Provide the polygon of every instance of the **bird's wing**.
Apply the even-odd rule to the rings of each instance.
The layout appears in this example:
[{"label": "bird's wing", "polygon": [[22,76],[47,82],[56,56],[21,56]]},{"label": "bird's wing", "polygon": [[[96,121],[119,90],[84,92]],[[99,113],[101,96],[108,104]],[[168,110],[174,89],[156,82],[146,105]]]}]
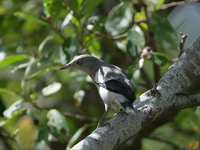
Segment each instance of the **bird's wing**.
[{"label": "bird's wing", "polygon": [[95,83],[102,87],[108,90],[122,95],[128,99],[132,104],[136,98],[134,93],[132,89],[129,85],[124,82],[118,81],[120,80],[112,79],[107,81],[106,81],[102,83]]}]

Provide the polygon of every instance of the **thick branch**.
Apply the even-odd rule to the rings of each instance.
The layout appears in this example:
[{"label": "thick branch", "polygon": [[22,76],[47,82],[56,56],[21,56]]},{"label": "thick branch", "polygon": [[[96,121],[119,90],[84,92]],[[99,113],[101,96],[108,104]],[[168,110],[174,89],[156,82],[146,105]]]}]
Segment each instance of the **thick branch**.
[{"label": "thick branch", "polygon": [[103,126],[103,127],[96,130],[88,136],[73,147],[72,150],[111,150],[116,148],[123,143],[135,135],[151,122],[154,119],[165,114],[170,111],[185,108],[192,107],[200,105],[200,95],[196,95],[188,96],[187,93],[192,81],[200,75],[200,36],[191,46],[186,52],[182,54],[180,58],[173,64],[165,74],[159,81],[153,90],[149,90],[141,95],[133,104],[136,110],[136,114],[132,114],[120,113],[108,122],[110,125]]}]

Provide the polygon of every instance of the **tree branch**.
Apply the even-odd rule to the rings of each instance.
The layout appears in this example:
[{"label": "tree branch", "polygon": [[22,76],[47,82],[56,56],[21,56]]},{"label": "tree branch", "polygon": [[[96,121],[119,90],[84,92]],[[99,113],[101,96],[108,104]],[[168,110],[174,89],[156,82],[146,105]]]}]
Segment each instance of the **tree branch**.
[{"label": "tree branch", "polygon": [[180,58],[173,64],[165,74],[159,81],[157,85],[153,90],[149,90],[141,95],[133,104],[136,110],[136,114],[129,113],[128,115],[122,112],[109,121],[109,125],[104,126],[96,130],[84,139],[74,146],[71,150],[103,150],[101,149],[111,150],[116,148],[123,143],[139,132],[150,123],[150,122],[158,117],[163,115],[168,112],[179,109],[193,107],[200,105],[200,94],[188,96],[187,93],[192,81],[199,76],[200,72],[200,36],[190,47],[186,52],[182,54]]}]

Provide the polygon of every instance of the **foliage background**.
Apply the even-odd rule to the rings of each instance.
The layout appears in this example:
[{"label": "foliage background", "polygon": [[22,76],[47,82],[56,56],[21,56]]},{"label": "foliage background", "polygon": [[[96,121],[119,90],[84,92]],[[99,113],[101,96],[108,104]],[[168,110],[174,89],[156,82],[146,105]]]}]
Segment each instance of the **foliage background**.
[{"label": "foliage background", "polygon": [[[170,3],[170,1],[137,1],[70,0],[2,0],[0,3],[0,149],[10,150],[33,149],[37,150],[42,149],[52,150],[57,149],[69,149],[77,142],[85,137],[95,129],[98,121],[104,111],[104,107],[95,87],[90,78],[80,71],[74,70],[59,71],[59,68],[70,61],[76,55],[87,53],[98,57],[108,62],[119,66],[125,70],[130,78],[137,96],[149,89],[159,80],[178,55],[178,44],[179,42],[177,32],[166,18],[167,16],[175,7],[166,7],[165,3]],[[119,147],[118,149],[143,149],[147,150],[156,149],[176,149],[183,148],[188,149],[188,142],[195,142],[200,140],[200,107],[169,112],[169,113],[153,122],[145,130],[141,131],[138,135]],[[188,94],[194,94],[199,92],[199,81],[195,81]],[[119,107],[115,107],[108,114],[109,119],[118,111]],[[151,47],[151,51],[144,52],[145,47]]]}]

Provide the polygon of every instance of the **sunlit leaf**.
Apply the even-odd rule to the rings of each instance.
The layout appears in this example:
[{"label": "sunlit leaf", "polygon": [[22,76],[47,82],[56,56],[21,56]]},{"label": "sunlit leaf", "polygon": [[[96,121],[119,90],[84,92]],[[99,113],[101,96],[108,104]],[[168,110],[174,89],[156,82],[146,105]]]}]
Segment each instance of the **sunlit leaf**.
[{"label": "sunlit leaf", "polygon": [[69,24],[69,23],[73,17],[73,13],[75,12],[71,11],[70,11],[65,18],[61,26],[62,29]]},{"label": "sunlit leaf", "polygon": [[123,33],[123,32],[127,30],[127,28],[131,25],[133,18],[133,12],[132,3],[126,2],[125,3],[121,3],[117,5],[110,11],[108,15],[107,22],[105,24],[105,28],[108,33],[112,36],[116,36]]},{"label": "sunlit leaf", "polygon": [[26,14],[25,14],[22,12],[16,12],[15,11],[14,16],[19,17],[27,21],[31,21],[30,22],[38,24],[47,26],[48,24],[44,21],[33,16]]},{"label": "sunlit leaf", "polygon": [[34,133],[34,126],[33,122],[31,118],[27,116],[24,116],[24,117],[20,119],[18,125],[19,123],[19,137],[20,143],[23,148],[28,150],[29,148],[30,150],[31,145],[34,141],[34,137],[33,139]]},{"label": "sunlit leaf", "polygon": [[164,50],[177,50],[178,48],[178,39],[177,34],[175,30],[168,20],[164,18],[162,18],[156,14],[157,13],[152,12],[148,20],[149,20],[149,24],[150,28],[153,32],[155,35],[157,44]]},{"label": "sunlit leaf", "polygon": [[0,88],[0,93],[6,93],[14,95],[14,92],[12,91],[7,88]]},{"label": "sunlit leaf", "polygon": [[78,101],[77,102],[81,103],[85,95],[85,91],[81,90],[77,91],[74,95],[74,99]]},{"label": "sunlit leaf", "polygon": [[55,82],[54,83],[49,85],[46,87],[42,89],[42,93],[45,97],[46,96],[53,94],[57,92],[61,89],[62,85],[61,83]]},{"label": "sunlit leaf", "polygon": [[7,48],[7,45],[6,44],[2,44],[2,46],[0,43],[0,62],[5,58],[6,54],[6,52],[5,52]]},{"label": "sunlit leaf", "polygon": [[168,63],[168,60],[166,56],[162,54],[157,52],[155,52],[151,53],[151,55],[153,60],[157,65],[164,66]]},{"label": "sunlit leaf", "polygon": [[70,150],[70,149],[78,140],[83,133],[89,126],[90,125],[86,124],[80,128],[79,129],[71,138],[68,143],[67,146],[66,150]]},{"label": "sunlit leaf", "polygon": [[12,104],[9,108],[4,111],[3,115],[8,118],[10,118],[15,111],[20,109],[22,106],[23,100],[21,99]]},{"label": "sunlit leaf", "polygon": [[49,119],[48,124],[50,126],[52,126],[56,128],[56,130],[60,132],[62,128],[63,129],[67,132],[68,132],[69,128],[68,130],[68,125],[66,119],[59,111],[55,109],[51,109],[47,114],[47,118]]},{"label": "sunlit leaf", "polygon": [[31,56],[20,54],[22,55],[14,55],[6,57],[4,60],[0,62],[0,67],[3,66],[12,64],[19,61],[29,59],[30,57]]}]

